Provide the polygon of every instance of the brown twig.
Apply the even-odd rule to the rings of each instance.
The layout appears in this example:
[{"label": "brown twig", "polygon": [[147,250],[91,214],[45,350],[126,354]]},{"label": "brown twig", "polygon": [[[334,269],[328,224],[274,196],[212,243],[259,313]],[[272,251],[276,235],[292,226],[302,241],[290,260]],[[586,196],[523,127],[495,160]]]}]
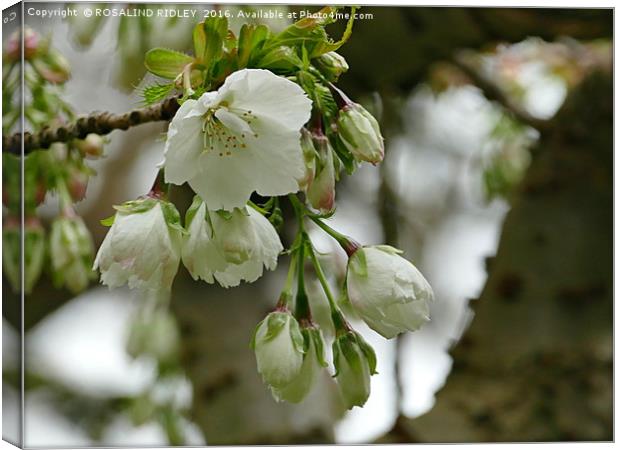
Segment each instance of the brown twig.
[{"label": "brown twig", "polygon": [[[35,133],[23,132],[23,145],[24,155],[39,149],[47,149],[55,142],[67,142],[73,139],[82,139],[92,132],[101,135],[107,134],[114,130],[126,130],[131,127],[145,123],[172,119],[179,107],[178,101],[179,97],[175,96],[167,99],[157,104],[148,107],[137,109],[121,114],[117,114],[106,112],[96,112],[80,117],[71,123],[53,128],[46,127]],[[3,136],[2,142],[3,146],[3,152],[9,152],[20,156],[22,149],[22,133],[16,133],[9,136]]]}]

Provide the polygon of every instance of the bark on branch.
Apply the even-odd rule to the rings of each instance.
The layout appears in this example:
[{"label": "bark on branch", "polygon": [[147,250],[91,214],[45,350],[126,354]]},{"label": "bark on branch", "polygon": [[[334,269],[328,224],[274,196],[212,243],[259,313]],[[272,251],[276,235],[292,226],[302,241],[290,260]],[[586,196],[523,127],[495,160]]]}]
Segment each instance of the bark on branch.
[{"label": "bark on branch", "polygon": [[[103,135],[107,134],[114,130],[126,130],[131,127],[145,123],[159,121],[167,121],[171,119],[179,108],[178,97],[174,96],[152,106],[133,110],[122,114],[116,114],[108,112],[96,112],[83,116],[68,124],[52,128],[46,127],[36,133],[23,132],[23,145],[24,155],[39,149],[47,149],[55,142],[67,142],[73,139],[81,139],[92,133]],[[22,149],[22,133],[16,133],[9,136],[3,136],[3,150],[20,156]]]}]

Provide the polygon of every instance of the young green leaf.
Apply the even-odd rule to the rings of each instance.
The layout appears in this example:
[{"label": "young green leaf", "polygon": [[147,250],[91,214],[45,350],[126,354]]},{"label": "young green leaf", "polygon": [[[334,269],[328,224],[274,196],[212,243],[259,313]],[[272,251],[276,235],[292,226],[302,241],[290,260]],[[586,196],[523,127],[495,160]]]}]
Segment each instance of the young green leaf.
[{"label": "young green leaf", "polygon": [[194,58],[183,53],[168,49],[160,48],[155,48],[148,51],[145,56],[145,65],[148,71],[163,78],[170,79],[175,79],[183,70],[187,65],[195,62]]}]

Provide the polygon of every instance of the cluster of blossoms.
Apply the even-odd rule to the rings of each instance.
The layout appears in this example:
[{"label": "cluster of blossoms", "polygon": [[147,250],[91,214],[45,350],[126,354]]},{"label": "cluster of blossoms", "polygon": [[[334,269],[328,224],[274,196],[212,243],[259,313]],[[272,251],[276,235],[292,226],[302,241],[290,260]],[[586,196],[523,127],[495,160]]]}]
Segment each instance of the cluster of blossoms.
[{"label": "cluster of blossoms", "polygon": [[[21,187],[22,158],[3,152],[3,203],[6,213],[3,219],[3,269],[15,292],[21,291],[22,233],[20,215],[24,214],[23,240],[24,290],[28,295],[45,270],[57,288],[64,287],[74,293],[82,292],[96,276],[91,270],[95,251],[91,235],[80,216],[76,214],[74,205],[84,198],[88,182],[94,171],[86,164],[86,160],[102,157],[105,139],[96,134],[89,134],[83,139],[73,139],[69,142],[53,144],[49,151],[35,150],[23,159],[23,193]],[[44,38],[31,28],[25,27],[22,34],[18,31],[7,38],[3,54],[3,134],[7,135],[19,128],[22,115],[22,72],[27,101],[23,106],[23,117],[33,132],[60,125],[76,118],[72,109],[60,96],[61,88],[70,76],[70,68],[65,58],[51,46],[50,38]],[[56,195],[59,205],[59,213],[47,228],[42,222],[37,211],[49,193]],[[22,65],[22,49],[24,58]]]},{"label": "cluster of blossoms", "polygon": [[[244,27],[237,43],[226,43],[214,53],[201,36],[207,35],[230,39],[225,20],[208,19],[194,30],[196,57],[159,49],[147,54],[147,69],[171,81],[170,88],[183,88],[182,104],[169,125],[161,170],[151,191],[145,196],[116,207],[117,213],[105,223],[112,225],[93,263],[105,285],[169,291],[181,263],[194,279],[229,287],[259,279],[265,269],[274,270],[284,249],[275,226],[283,220],[278,202],[288,198],[295,213],[299,230],[292,246],[285,251],[291,256],[287,280],[273,312],[258,324],[252,342],[259,372],[276,399],[299,403],[308,395],[319,372],[328,366],[324,353],[324,336],[313,319],[305,288],[305,264],[310,261],[328,299],[335,332],[333,344],[334,375],[346,407],[362,406],[370,394],[370,379],[376,368],[376,357],[372,348],[350,324],[335,300],[305,226],[312,222],[337,240],[349,257],[344,291],[356,312],[371,328],[386,338],[417,329],[429,319],[429,304],[433,298],[432,289],[421,273],[392,246],[363,246],[330,227],[325,220],[335,210],[336,182],[344,171],[351,173],[361,163],[379,164],[384,156],[383,139],[376,119],[360,105],[351,101],[333,84],[349,67],[327,39],[308,47],[318,33],[291,40],[290,34],[322,30],[323,22],[304,23],[273,37],[260,27]],[[183,220],[165,193],[170,186],[188,184],[196,195]],[[251,196],[268,199],[262,204],[253,203]]]}]

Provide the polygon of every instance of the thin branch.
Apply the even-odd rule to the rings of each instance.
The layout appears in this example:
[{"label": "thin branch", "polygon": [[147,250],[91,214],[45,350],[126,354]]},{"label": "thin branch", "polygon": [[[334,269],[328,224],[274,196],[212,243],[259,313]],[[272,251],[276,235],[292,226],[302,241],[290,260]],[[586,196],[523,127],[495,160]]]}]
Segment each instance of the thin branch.
[{"label": "thin branch", "polygon": [[466,52],[462,51],[455,56],[452,61],[457,67],[465,73],[482,92],[488,100],[497,102],[514,115],[516,119],[540,131],[549,128],[549,121],[535,117],[513,101],[501,87],[484,75],[472,65],[470,55]]},{"label": "thin branch", "polygon": [[[179,97],[175,96],[167,99],[157,104],[148,107],[137,109],[121,114],[116,114],[108,112],[96,112],[80,117],[71,123],[53,128],[46,127],[36,133],[23,132],[24,142],[24,155],[39,149],[47,149],[55,142],[67,142],[73,139],[82,139],[92,132],[101,135],[107,134],[114,130],[126,130],[131,127],[145,123],[171,120],[180,106],[178,102]],[[9,136],[2,136],[3,152],[9,152],[20,156],[22,149],[22,133],[16,133]]]}]

